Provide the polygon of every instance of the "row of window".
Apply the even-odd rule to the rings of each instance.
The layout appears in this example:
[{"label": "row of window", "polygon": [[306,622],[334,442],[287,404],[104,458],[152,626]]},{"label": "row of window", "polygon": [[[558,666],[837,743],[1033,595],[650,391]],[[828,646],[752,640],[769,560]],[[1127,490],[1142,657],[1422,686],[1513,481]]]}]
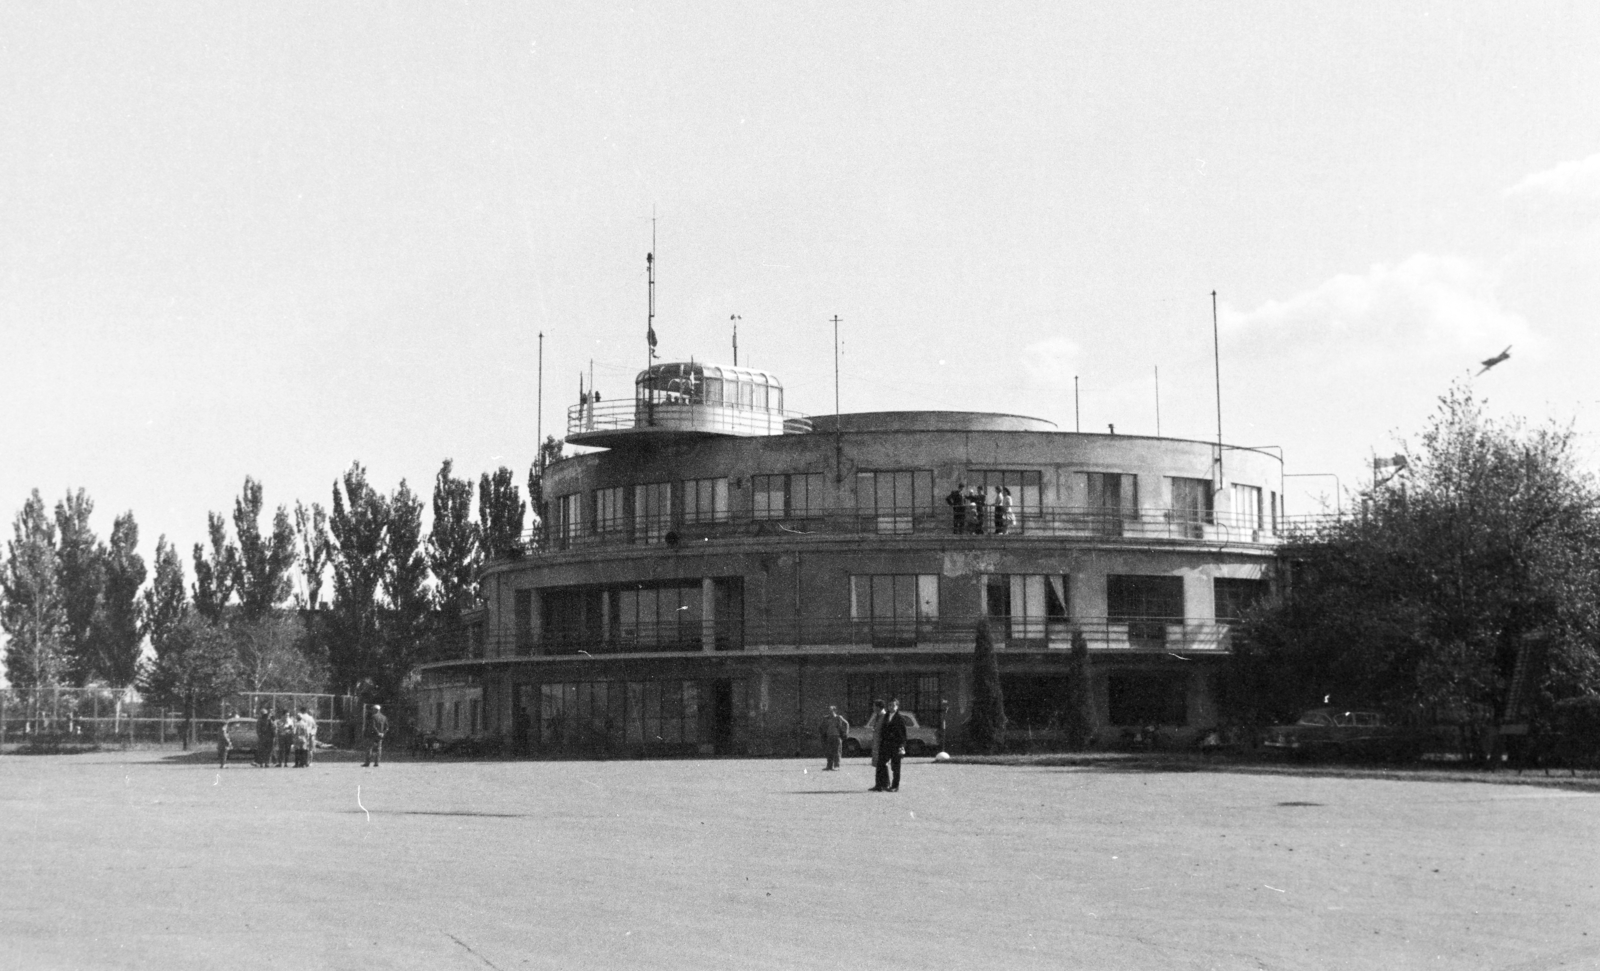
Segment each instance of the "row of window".
[{"label": "row of window", "polygon": [[[875,521],[878,532],[912,532],[917,518],[935,515],[947,503],[955,532],[1005,532],[1034,522],[1041,512],[1042,473],[1035,470],[973,470],[942,499],[936,495],[932,470],[888,470],[856,472],[854,513]],[[592,535],[642,543],[660,542],[675,525],[727,522],[731,514],[729,478],[721,477],[612,487],[555,498],[551,511],[552,538],[564,544]],[[824,472],[751,475],[749,516],[758,520],[809,518],[838,509]],[[1087,505],[1081,510],[1104,530],[1120,532],[1120,523],[1140,518],[1138,476],[1126,473],[1086,472],[1082,474]],[[1227,501],[1225,523],[1241,528],[1277,532],[1280,513],[1279,494],[1256,486],[1233,484],[1222,495]],[[1198,526],[1219,521],[1214,484],[1208,479],[1169,477],[1169,512],[1175,519]]]},{"label": "row of window", "polygon": [[[586,649],[600,643],[624,651],[698,651],[704,649],[708,630],[716,650],[741,650],[744,640],[744,593],[742,577],[691,580],[545,590],[540,601],[544,649],[556,653]],[[941,578],[936,574],[857,574],[849,576],[849,619],[853,629],[880,646],[911,646],[939,626]],[[1010,640],[1054,640],[1057,632],[1066,629],[1072,617],[1069,578],[1066,574],[988,574],[980,578],[981,613],[997,626],[999,635]],[[1168,624],[1182,623],[1185,616],[1183,577],[1109,574],[1106,578],[1107,619],[1130,625],[1130,637],[1137,642],[1163,642]],[[1213,582],[1215,617],[1220,623],[1237,620],[1267,592],[1267,582],[1259,579],[1215,578]],[[518,632],[532,630],[532,590],[514,591],[514,615]]]}]

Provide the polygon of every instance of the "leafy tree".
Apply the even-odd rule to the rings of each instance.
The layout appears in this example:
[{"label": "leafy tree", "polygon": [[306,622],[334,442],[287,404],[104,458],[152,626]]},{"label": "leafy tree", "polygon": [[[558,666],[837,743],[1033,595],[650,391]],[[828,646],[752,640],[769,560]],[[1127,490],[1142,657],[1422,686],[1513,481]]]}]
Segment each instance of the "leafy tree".
[{"label": "leafy tree", "polygon": [[69,679],[82,685],[94,674],[95,652],[91,639],[95,618],[105,580],[105,554],[88,522],[95,506],[82,488],[70,492],[55,506],[55,518],[58,541],[57,558],[58,581],[64,613],[63,647]]},{"label": "leafy tree", "polygon": [[225,697],[239,690],[243,684],[235,649],[226,627],[196,613],[189,613],[170,631],[156,651],[156,657],[147,674],[144,689],[147,695],[159,705],[182,709],[191,728],[199,713],[210,710]]},{"label": "leafy tree", "polygon": [[13,538],[7,544],[7,556],[0,574],[0,624],[7,636],[4,661],[7,679],[15,688],[58,685],[63,663],[63,634],[66,624],[66,613],[59,584],[58,557],[55,526],[36,488],[13,521]]},{"label": "leafy tree", "polygon": [[287,600],[291,591],[290,572],[296,559],[295,532],[284,505],[275,509],[271,537],[263,537],[260,527],[260,517],[263,507],[263,491],[260,483],[247,475],[241,494],[236,500],[233,518],[238,544],[234,557],[235,583],[245,617],[252,620],[262,617],[272,608]]},{"label": "leafy tree", "polygon": [[330,551],[335,596],[329,624],[330,665],[335,683],[354,693],[361,682],[373,680],[381,666],[378,621],[378,595],[388,571],[386,536],[389,518],[388,502],[368,484],[365,468],[355,462],[333,486],[329,528],[332,541]]},{"label": "leafy tree", "polygon": [[195,574],[192,602],[201,615],[214,622],[220,622],[226,607],[234,594],[239,573],[238,549],[227,540],[225,519],[219,514],[211,511],[208,515],[208,530],[211,547],[209,555],[201,544],[195,544],[193,551]]},{"label": "leafy tree", "polygon": [[1327,698],[1347,704],[1375,704],[1420,717],[1483,722],[1502,716],[1520,644],[1530,638],[1545,646],[1548,661],[1534,693],[1543,704],[1600,689],[1600,499],[1592,480],[1576,468],[1571,430],[1494,421],[1460,383],[1444,396],[1416,451],[1406,449],[1404,474],[1363,494],[1364,515],[1328,523],[1282,550],[1288,589],[1250,614],[1240,630],[1223,700],[1242,721],[1261,721]]},{"label": "leafy tree", "polygon": [[228,637],[237,665],[241,690],[260,692],[314,692],[323,690],[327,684],[328,674],[325,660],[318,655],[316,642],[308,637],[304,622],[295,612],[270,610],[255,619],[242,617],[228,628]]},{"label": "leafy tree", "polygon": [[997,658],[994,651],[991,630],[986,620],[977,624],[974,660],[972,710],[968,728],[969,740],[978,752],[996,752],[1004,745],[1007,724]]},{"label": "leafy tree", "polygon": [[104,581],[98,610],[95,615],[91,640],[94,650],[90,675],[116,686],[133,685],[138,674],[143,636],[139,591],[148,576],[144,560],[137,552],[138,527],[130,510],[115,518],[109,546],[102,555]]},{"label": "leafy tree", "polygon": [[481,564],[478,525],[471,519],[472,485],[469,479],[456,479],[452,473],[452,460],[445,459],[436,477],[432,501],[433,520],[427,543],[428,565],[435,579],[435,606],[439,614],[444,652],[460,654],[461,614],[475,603],[477,595],[477,577]]},{"label": "leafy tree", "polygon": [[1080,751],[1087,747],[1091,730],[1089,679],[1090,675],[1089,651],[1086,637],[1081,630],[1074,630],[1071,640],[1071,675],[1069,680],[1065,730],[1069,747],[1075,751]]},{"label": "leafy tree", "polygon": [[327,512],[318,503],[314,503],[308,508],[297,500],[295,512],[295,529],[300,542],[300,565],[305,584],[305,593],[303,598],[297,596],[297,602],[302,609],[316,610],[320,608],[323,577],[330,562],[331,546],[327,530]]},{"label": "leafy tree", "polygon": [[485,473],[481,476],[479,487],[479,514],[481,542],[485,557],[489,559],[502,558],[520,552],[520,541],[526,513],[526,507],[513,480],[513,474],[509,468],[502,466],[492,475]]},{"label": "leafy tree", "polygon": [[428,574],[427,561],[422,551],[422,503],[403,480],[387,502],[389,521],[386,533],[385,566],[382,589],[387,608],[380,617],[384,646],[381,684],[394,687],[413,665],[424,659],[424,645],[432,618],[432,596],[427,586]]},{"label": "leafy tree", "polygon": [[154,573],[150,586],[144,593],[141,623],[142,630],[149,638],[156,655],[160,655],[188,612],[188,607],[182,561],[175,547],[171,546],[164,535],[158,538],[154,561]]}]

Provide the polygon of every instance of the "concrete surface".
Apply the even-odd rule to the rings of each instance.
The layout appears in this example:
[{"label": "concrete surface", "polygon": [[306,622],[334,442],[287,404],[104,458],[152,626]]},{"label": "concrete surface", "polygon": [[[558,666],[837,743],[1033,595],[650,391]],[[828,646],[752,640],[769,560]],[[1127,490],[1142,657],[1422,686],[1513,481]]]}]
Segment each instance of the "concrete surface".
[{"label": "concrete surface", "polygon": [[859,759],[830,774],[814,760],[610,762],[392,762],[376,770],[326,758],[310,770],[259,770],[237,762],[226,770],[162,752],[0,758],[0,858],[6,886],[0,911],[0,968],[319,969],[709,968],[1518,969],[1600,968],[1600,795],[1522,785],[908,762],[901,793],[867,793],[872,771]]}]

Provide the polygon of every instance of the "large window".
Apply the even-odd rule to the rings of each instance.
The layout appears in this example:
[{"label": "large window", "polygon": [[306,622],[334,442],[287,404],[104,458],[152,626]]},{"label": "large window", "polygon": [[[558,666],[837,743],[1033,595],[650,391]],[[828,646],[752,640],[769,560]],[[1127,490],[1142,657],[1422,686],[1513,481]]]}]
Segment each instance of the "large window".
[{"label": "large window", "polygon": [[857,513],[880,533],[905,533],[914,530],[916,517],[929,515],[933,509],[933,473],[929,470],[857,472]]},{"label": "large window", "polygon": [[896,698],[900,700],[902,710],[912,712],[923,726],[938,728],[945,697],[941,676],[936,673],[881,673],[848,674],[845,715],[853,726],[864,724],[874,712],[873,701],[879,699],[886,703]]},{"label": "large window", "polygon": [[558,545],[564,549],[578,538],[581,525],[581,511],[583,495],[578,493],[557,497],[555,504],[555,534]]},{"label": "large window", "polygon": [[1065,625],[1068,619],[1068,581],[1065,575],[1012,575],[997,574],[985,576],[983,586],[984,612],[1000,629],[1002,636],[1009,640],[1045,640]]},{"label": "large window", "polygon": [[1163,672],[1127,672],[1110,674],[1107,679],[1109,719],[1113,726],[1141,726],[1154,725],[1183,726],[1187,724],[1187,679],[1183,674]]},{"label": "large window", "polygon": [[656,746],[694,745],[702,741],[702,692],[699,682],[680,680],[636,682],[550,682],[539,686],[538,742],[545,749],[597,750],[631,745]]},{"label": "large window", "polygon": [[1179,524],[1184,534],[1193,538],[1204,538],[1204,525],[1215,522],[1213,483],[1208,479],[1173,477],[1169,479],[1171,493],[1170,514],[1174,522]]},{"label": "large window", "polygon": [[1108,620],[1112,623],[1127,624],[1129,645],[1134,647],[1159,648],[1166,646],[1168,625],[1183,624],[1184,616],[1183,578],[1177,576],[1107,575]]},{"label": "large window", "polygon": [[528,653],[533,643],[533,589],[515,589],[513,596],[513,608],[514,638],[518,655]]},{"label": "large window", "polygon": [[753,500],[753,517],[759,519],[802,518],[814,515],[822,508],[825,475],[820,473],[781,475],[756,475],[751,477]]},{"label": "large window", "polygon": [[[1035,470],[977,470],[968,471],[964,484],[968,487],[980,490],[984,500],[982,529],[968,531],[990,533],[1000,533],[1024,531],[1030,523],[1036,523],[1041,510],[1042,472]],[[1003,494],[1009,497],[1010,518],[1004,517]]]},{"label": "large window", "polygon": [[601,536],[625,537],[630,527],[626,487],[619,487],[596,490],[595,497],[594,531]]},{"label": "large window", "polygon": [[1235,622],[1243,618],[1246,612],[1267,595],[1268,585],[1266,580],[1218,577],[1214,579],[1214,594],[1215,616],[1219,622]]},{"label": "large window", "polygon": [[938,575],[856,575],[851,577],[851,618],[865,630],[874,646],[911,646],[916,644],[920,635],[930,634],[938,619]]},{"label": "large window", "polygon": [[672,483],[664,482],[639,485],[634,487],[634,517],[635,541],[642,543],[660,543],[672,526]]},{"label": "large window", "polygon": [[611,598],[613,615],[610,623],[622,650],[639,650],[692,651],[702,649],[702,589],[699,581],[634,587],[617,590]]},{"label": "large window", "polygon": [[728,518],[729,509],[728,492],[728,479],[724,477],[683,481],[681,485],[683,498],[683,522],[687,524],[725,522]]},{"label": "large window", "polygon": [[1086,513],[1091,531],[1099,535],[1119,536],[1123,534],[1125,523],[1139,519],[1139,503],[1136,476],[1131,474],[1104,472],[1084,472],[1087,503]]},{"label": "large window", "polygon": [[1234,484],[1231,488],[1231,516],[1230,525],[1246,530],[1259,531],[1263,526],[1263,490],[1257,486]]}]

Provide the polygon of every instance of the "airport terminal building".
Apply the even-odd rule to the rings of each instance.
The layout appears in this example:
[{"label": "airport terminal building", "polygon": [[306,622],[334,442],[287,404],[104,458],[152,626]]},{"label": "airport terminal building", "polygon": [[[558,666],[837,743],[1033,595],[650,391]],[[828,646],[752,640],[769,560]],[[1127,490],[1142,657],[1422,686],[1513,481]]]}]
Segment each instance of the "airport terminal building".
[{"label": "airport terminal building", "polygon": [[[1213,679],[1229,648],[1229,622],[1266,591],[1281,518],[1282,460],[1270,450],[1175,439],[1062,432],[1046,420],[999,414],[921,410],[804,417],[784,410],[781,382],[766,372],[701,363],[666,363],[640,373],[632,399],[584,401],[567,414],[567,442],[602,449],[561,459],[544,474],[545,517],[520,555],[491,562],[481,578],[484,603],[467,655],[420,670],[418,725],[445,738],[480,735],[524,755],[789,755],[815,752],[816,724],[833,703],[855,724],[867,717],[872,698],[895,696],[926,725],[947,724],[949,747],[958,748],[970,712],[975,631],[989,622],[1013,733],[1044,736],[1060,732],[1074,678],[1081,679],[1097,744],[1114,745],[1128,727],[1158,723],[1177,739],[1214,723]],[[1088,645],[1087,663],[1074,661],[1074,634]]]}]

